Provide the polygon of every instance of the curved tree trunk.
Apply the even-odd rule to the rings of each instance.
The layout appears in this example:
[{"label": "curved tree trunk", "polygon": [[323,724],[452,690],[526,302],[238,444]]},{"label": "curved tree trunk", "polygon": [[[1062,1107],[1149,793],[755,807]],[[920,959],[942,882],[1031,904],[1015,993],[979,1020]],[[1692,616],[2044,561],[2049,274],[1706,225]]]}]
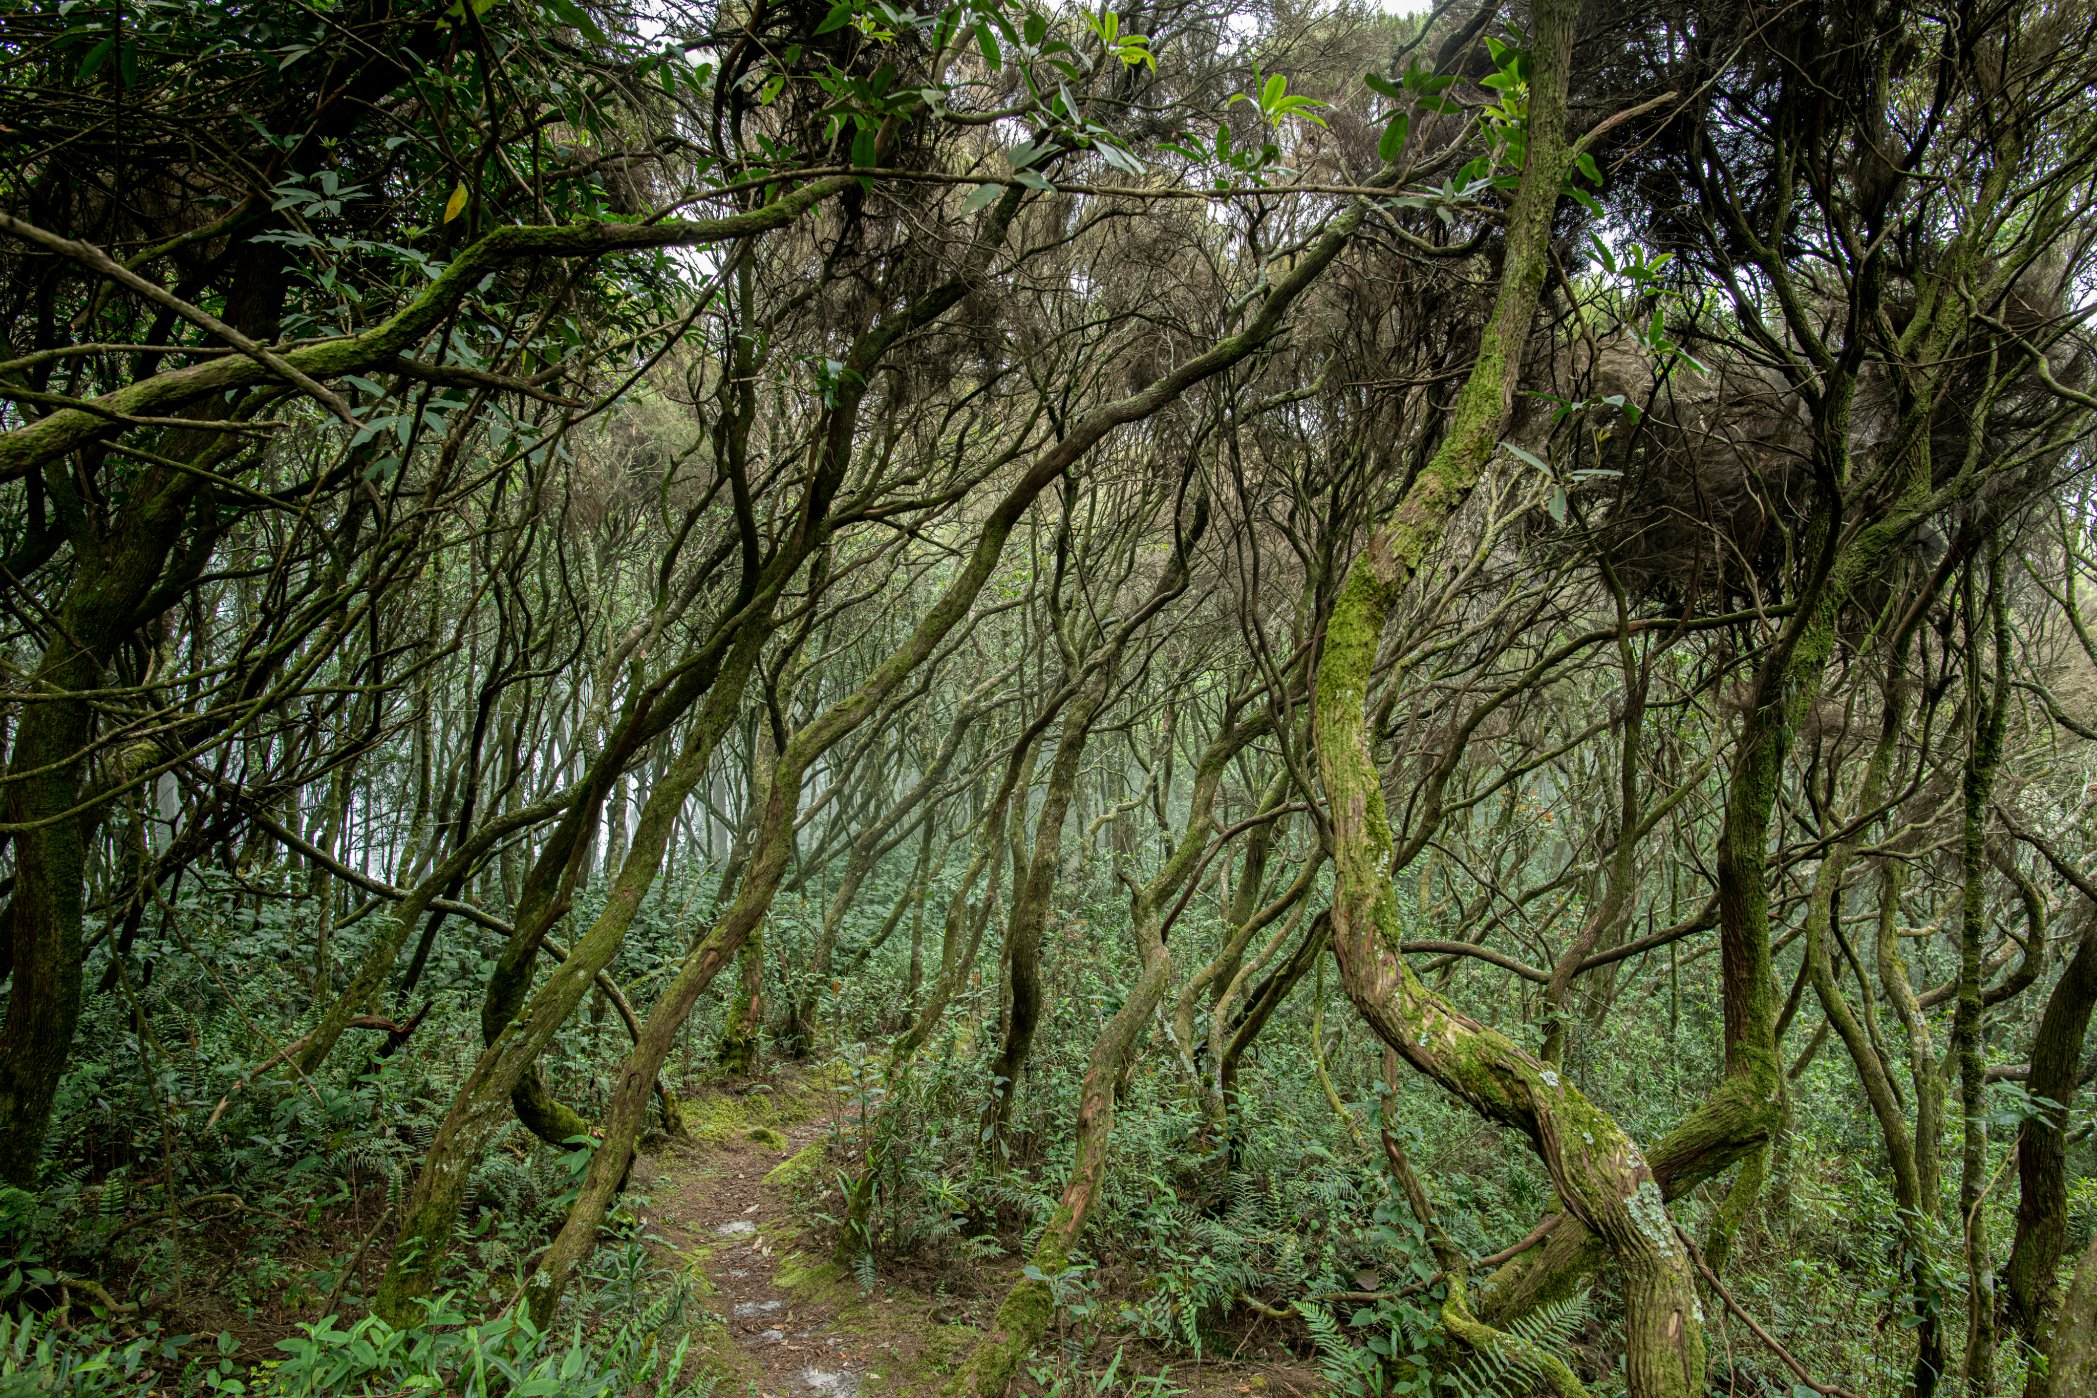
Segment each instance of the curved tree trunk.
[{"label": "curved tree trunk", "polygon": [[1005,1006],[1000,1044],[990,1066],[990,1096],[983,1110],[979,1150],[994,1171],[1005,1167],[1012,1109],[1040,1016],[1040,946],[1061,868],[1062,835],[1090,731],[1113,679],[1113,664],[1104,661],[1082,678],[1078,690],[1065,709],[1024,875],[1017,880],[1013,905],[1006,926],[1004,948]]},{"label": "curved tree trunk", "polygon": [[1317,685],[1317,754],[1331,822],[1336,884],[1332,910],[1333,947],[1349,997],[1381,1040],[1487,1117],[1529,1136],[1569,1211],[1601,1238],[1621,1271],[1626,1313],[1627,1377],[1632,1398],[1695,1398],[1705,1383],[1702,1320],[1686,1243],[1676,1235],[1650,1168],[1633,1141],[1552,1069],[1501,1035],[1459,1013],[1423,985],[1399,952],[1402,930],[1387,867],[1393,845],[1367,719],[1368,690],[1388,613],[1479,480],[1505,430],[1548,263],[1550,226],[1573,151],[1565,136],[1567,85],[1580,6],[1573,0],[1541,0],[1535,6],[1527,166],[1509,215],[1499,290],[1474,363],[1456,402],[1446,437],[1400,505],[1376,530],[1350,569],[1326,627]]}]

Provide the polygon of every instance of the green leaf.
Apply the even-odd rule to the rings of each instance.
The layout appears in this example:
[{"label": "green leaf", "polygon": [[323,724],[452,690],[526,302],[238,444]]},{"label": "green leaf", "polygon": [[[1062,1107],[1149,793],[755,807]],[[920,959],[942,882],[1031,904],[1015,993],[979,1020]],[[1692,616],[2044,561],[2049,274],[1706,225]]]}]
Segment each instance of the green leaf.
[{"label": "green leaf", "polygon": [[1551,475],[1552,469],[1548,461],[1532,452],[1510,441],[1504,441],[1499,444],[1513,456],[1538,470]]},{"label": "green leaf", "polygon": [[1131,175],[1140,175],[1144,173],[1144,166],[1133,154],[1110,141],[1102,140],[1096,145],[1096,149],[1101,158],[1110,165]]},{"label": "green leaf", "polygon": [[609,38],[593,16],[574,0],[540,0],[541,8],[557,21],[575,29],[593,43],[606,44],[610,42]]},{"label": "green leaf", "polygon": [[114,49],[115,39],[106,37],[92,47],[82,61],[79,71],[79,78],[83,81],[93,77]]},{"label": "green leaf", "polygon": [[854,167],[869,168],[875,165],[877,156],[877,133],[874,127],[866,126],[858,129],[855,133],[851,149],[851,163]]},{"label": "green leaf", "polygon": [[1259,102],[1263,109],[1272,112],[1281,108],[1282,100],[1286,94],[1287,80],[1284,75],[1276,74],[1269,77],[1264,84]]},{"label": "green leaf", "polygon": [[978,22],[974,31],[978,48],[988,69],[993,73],[1001,70],[1001,51],[991,27],[987,22]]},{"label": "green leaf", "polygon": [[1409,135],[1409,116],[1402,112],[1394,116],[1386,125],[1379,139],[1377,147],[1379,158],[1386,163],[1394,163],[1403,151]]},{"label": "green leaf", "polygon": [[990,206],[1003,194],[1004,186],[998,184],[987,183],[978,185],[968,194],[961,207],[962,216],[971,216]]},{"label": "green leaf", "polygon": [[1404,100],[1404,89],[1398,84],[1376,73],[1372,72],[1365,75],[1364,82],[1373,91],[1390,100],[1399,101]]},{"label": "green leaf", "polygon": [[852,22],[854,12],[851,0],[841,0],[833,5],[814,32],[816,36],[827,34],[844,27]]}]

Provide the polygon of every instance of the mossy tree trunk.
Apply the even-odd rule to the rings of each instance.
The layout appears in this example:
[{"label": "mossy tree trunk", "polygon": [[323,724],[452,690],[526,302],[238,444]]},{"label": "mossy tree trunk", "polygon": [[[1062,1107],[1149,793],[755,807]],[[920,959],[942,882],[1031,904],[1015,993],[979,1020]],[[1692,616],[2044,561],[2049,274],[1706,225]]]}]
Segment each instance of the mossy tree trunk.
[{"label": "mossy tree trunk", "polygon": [[2077,1398],[2097,1391],[2097,1235],[2093,1237],[2079,1261],[2056,1317],[2047,1373],[2034,1373],[2026,1388],[2026,1398]]},{"label": "mossy tree trunk", "polygon": [[[1969,503],[1993,477],[1980,442],[1963,468],[1940,481],[1933,475],[1929,423],[1960,359],[1952,352],[1972,327],[1976,305],[1990,304],[2009,284],[2002,267],[1981,258],[2004,207],[2013,162],[2001,160],[1982,171],[1961,232],[1920,287],[1916,308],[1891,349],[1902,388],[1899,418],[1879,446],[1869,480],[1853,479],[1851,410],[1869,344],[1860,336],[1835,349],[1819,342],[1810,310],[1787,302],[1785,320],[1809,347],[1786,371],[1812,387],[1814,502],[1794,547],[1801,568],[1790,615],[1759,661],[1729,780],[1716,854],[1725,1058],[1720,1086],[1651,1149],[1650,1161],[1668,1199],[1741,1163],[1741,1172],[1715,1218],[1706,1261],[1722,1268],[1733,1230],[1746,1218],[1769,1171],[1768,1153],[1787,1116],[1784,1073],[1777,1051],[1777,999],[1771,970],[1768,836],[1793,735],[1822,688],[1843,612],[1866,586],[1884,579],[1906,555],[1915,529],[1934,515]],[[1482,1310],[1500,1324],[1532,1302],[1565,1294],[1601,1254],[1573,1217],[1546,1244],[1506,1264]],[[1787,280],[1781,249],[1737,218],[1728,227],[1762,269]],[[1883,279],[1855,278],[1851,325],[1874,323]],[[1782,227],[1800,190],[1788,185],[1771,218]],[[2041,226],[2059,209],[2032,215]],[[1931,1154],[1917,1144],[1918,1167]],[[1891,200],[1894,183],[1878,192]]]},{"label": "mossy tree trunk", "polygon": [[[1994,1278],[1982,1197],[1988,1185],[1988,1125],[1984,1099],[1984,944],[1988,931],[1986,895],[1989,806],[2001,760],[2008,703],[2010,634],[1999,552],[1992,547],[1986,561],[1985,595],[1977,596],[1969,563],[1962,597],[1965,637],[1965,679],[1970,749],[1962,780],[1960,961],[1951,1045],[1959,1070],[1962,1131],[1960,1214],[1963,1221],[1968,1290],[1967,1335],[1963,1369],[1969,1392],[1992,1390],[1996,1342]],[[1993,649],[1992,665],[1983,672],[1983,648]]]},{"label": "mossy tree trunk", "polygon": [[1703,1325],[1686,1243],[1676,1234],[1646,1160],[1624,1132],[1549,1067],[1498,1033],[1462,1015],[1423,984],[1402,957],[1400,916],[1388,869],[1393,842],[1367,720],[1367,695],[1385,622],[1400,592],[1421,568],[1495,453],[1508,421],[1548,264],[1551,223],[1575,151],[1565,134],[1567,89],[1580,6],[1572,0],[1543,0],[1534,7],[1526,168],[1508,215],[1499,287],[1473,366],[1458,395],[1445,438],[1395,511],[1376,528],[1351,567],[1325,627],[1316,691],[1317,755],[1329,814],[1336,881],[1332,910],[1333,946],[1348,996],[1378,1036],[1412,1064],[1488,1117],[1529,1136],[1568,1209],[1601,1238],[1621,1271],[1626,1309],[1627,1379],[1634,1398],[1690,1398],[1703,1392]]},{"label": "mossy tree trunk", "polygon": [[[91,692],[101,686],[114,653],[147,617],[168,604],[163,577],[185,525],[190,525],[199,568],[216,533],[210,510],[190,521],[199,484],[190,474],[155,469],[136,490],[123,519],[108,537],[97,537],[63,472],[48,473],[73,537],[76,575],[30,683],[43,701],[23,706],[9,759],[5,816],[13,832],[13,888],[7,914],[12,976],[5,1022],[0,1027],[0,1184],[33,1186],[60,1078],[70,1055],[82,1001],[82,920],[89,840],[99,824],[89,770],[98,709]],[[210,466],[224,446],[189,450]],[[175,557],[172,568],[183,574],[185,558]]]},{"label": "mossy tree trunk", "polygon": [[1041,1013],[1040,965],[1041,945],[1061,867],[1062,836],[1091,729],[1112,684],[1116,667],[1109,656],[1100,653],[1086,672],[1077,677],[1076,693],[1065,707],[1028,859],[1016,883],[1014,900],[1006,924],[1003,947],[1004,1005],[999,1046],[990,1066],[989,1092],[982,1113],[978,1147],[989,1169],[1002,1170],[1006,1164],[1012,1111]]},{"label": "mossy tree trunk", "polygon": [[[1804,923],[1804,966],[1827,1021],[1847,1051],[1881,1135],[1893,1177],[1893,1194],[1901,1219],[1905,1268],[1913,1295],[1917,1357],[1910,1381],[1912,1392],[1927,1398],[1943,1368],[1942,1314],[1945,1297],[1938,1276],[1934,1219],[1937,1213],[1936,1176],[1921,1166],[1924,1145],[1934,1156],[1936,1137],[1920,1130],[1929,1123],[1918,1114],[1918,1130],[1913,1133],[1872,1024],[1869,1003],[1862,1017],[1843,994],[1832,947],[1846,877],[1856,861],[1858,848],[1892,790],[1893,764],[1909,718],[1908,667],[1913,633],[1935,588],[1925,581],[1920,598],[1898,590],[1882,619],[1893,621],[1896,633],[1887,641],[1887,674],[1883,685],[1880,732],[1855,799],[1849,834],[1831,846],[1815,874]],[[1894,906],[1881,908],[1880,955],[1899,935],[1884,922],[1897,911],[1897,886],[1881,883],[1882,895],[1890,888]],[[1881,964],[1882,979],[1906,987],[1906,971],[1896,962],[1890,969]]]},{"label": "mossy tree trunk", "polygon": [[730,1077],[747,1077],[757,1065],[763,1026],[765,939],[761,923],[748,937],[737,954],[737,984],[716,1050],[716,1062]]},{"label": "mossy tree trunk", "polygon": [[[715,1049],[716,1062],[732,1077],[747,1077],[757,1061],[764,1010],[764,935],[762,923],[752,930],[737,954],[737,988],[725,1014],[720,1038]],[[750,736],[748,773],[749,808],[742,821],[722,885],[724,900],[746,866],[759,833],[763,795],[770,783],[777,759],[777,741],[767,715],[761,711],[754,719]]]}]

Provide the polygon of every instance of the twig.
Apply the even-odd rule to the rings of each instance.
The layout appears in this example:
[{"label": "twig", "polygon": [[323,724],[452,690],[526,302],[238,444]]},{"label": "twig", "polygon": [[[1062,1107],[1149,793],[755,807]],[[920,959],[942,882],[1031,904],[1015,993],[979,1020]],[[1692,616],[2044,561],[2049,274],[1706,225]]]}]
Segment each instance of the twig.
[{"label": "twig", "polygon": [[1547,1217],[1519,1241],[1493,1254],[1475,1260],[1470,1264],[1474,1269],[1499,1266],[1544,1241],[1564,1220],[1565,1214],[1561,1212]]},{"label": "twig", "polygon": [[1821,1383],[1744,1309],[1705,1262],[1698,1251],[1684,1237],[1683,1242],[1687,1245],[1699,1271],[1730,1311],[1789,1368],[1801,1384],[1829,1398],[1861,1398],[1856,1393],[1838,1385]]},{"label": "twig", "polygon": [[377,1220],[364,1237],[332,1289],[320,1318],[322,1322],[335,1314],[345,1294],[349,1280],[357,1273],[367,1252],[392,1213],[390,1204],[382,1206]]},{"label": "twig", "polygon": [[103,1242],[103,1246],[108,1247],[135,1228],[163,1220],[183,1218],[188,1210],[209,1206],[230,1205],[226,1213],[212,1215],[194,1222],[209,1222],[238,1213],[255,1213],[275,1218],[295,1228],[303,1226],[303,1221],[277,1211],[252,1205],[236,1194],[217,1192],[197,1196],[179,1204],[128,1220],[119,1225]]}]

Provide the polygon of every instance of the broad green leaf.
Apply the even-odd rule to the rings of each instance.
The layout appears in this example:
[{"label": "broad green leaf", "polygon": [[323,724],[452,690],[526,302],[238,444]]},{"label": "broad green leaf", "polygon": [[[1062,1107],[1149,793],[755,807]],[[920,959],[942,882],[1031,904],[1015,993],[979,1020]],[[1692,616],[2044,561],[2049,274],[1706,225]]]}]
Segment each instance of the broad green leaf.
[{"label": "broad green leaf", "polygon": [[1393,163],[1398,159],[1406,144],[1409,133],[1409,116],[1402,112],[1392,118],[1385,126],[1378,143],[1378,156],[1386,163]]}]

